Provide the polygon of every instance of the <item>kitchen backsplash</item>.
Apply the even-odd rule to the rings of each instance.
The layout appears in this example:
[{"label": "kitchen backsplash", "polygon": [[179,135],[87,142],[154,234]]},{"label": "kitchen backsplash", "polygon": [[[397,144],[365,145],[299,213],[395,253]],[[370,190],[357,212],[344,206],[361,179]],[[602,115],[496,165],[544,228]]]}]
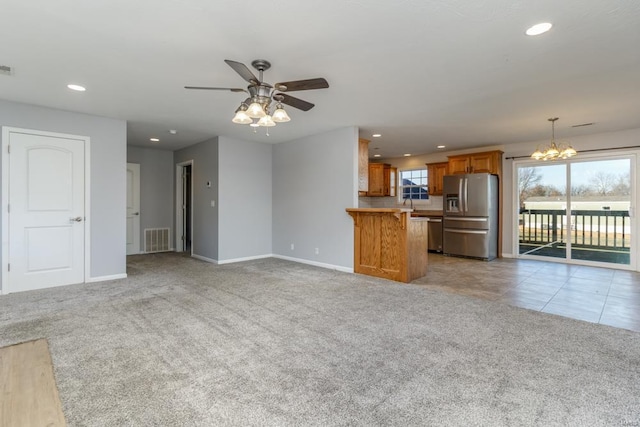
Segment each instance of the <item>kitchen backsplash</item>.
[{"label": "kitchen backsplash", "polygon": [[[403,205],[396,197],[359,197],[359,201],[358,208],[388,208],[403,207]],[[443,206],[443,198],[440,196],[431,196],[429,200],[424,202],[418,202],[414,201],[414,209],[435,210],[441,210]],[[405,207],[409,207],[409,200],[404,206]]]}]

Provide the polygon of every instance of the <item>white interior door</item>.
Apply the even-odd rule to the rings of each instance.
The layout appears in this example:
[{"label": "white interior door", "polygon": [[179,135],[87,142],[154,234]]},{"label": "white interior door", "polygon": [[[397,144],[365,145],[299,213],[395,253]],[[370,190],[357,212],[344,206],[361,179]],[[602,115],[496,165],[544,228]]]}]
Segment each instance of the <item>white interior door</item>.
[{"label": "white interior door", "polygon": [[133,163],[127,163],[127,211],[126,215],[127,235],[127,255],[136,254],[140,253],[140,165]]},{"label": "white interior door", "polygon": [[81,137],[75,138],[70,136],[26,131],[10,131],[9,136],[9,241],[8,292],[15,292],[83,282],[85,263],[85,144],[87,140]]}]

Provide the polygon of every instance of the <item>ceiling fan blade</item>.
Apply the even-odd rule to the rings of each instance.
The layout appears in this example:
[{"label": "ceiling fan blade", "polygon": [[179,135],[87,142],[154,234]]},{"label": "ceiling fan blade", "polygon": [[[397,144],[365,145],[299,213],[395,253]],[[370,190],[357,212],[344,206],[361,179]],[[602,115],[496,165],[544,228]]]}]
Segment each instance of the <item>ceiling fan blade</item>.
[{"label": "ceiling fan blade", "polygon": [[189,86],[185,86],[184,88],[186,89],[207,90],[227,90],[233,92],[246,92],[246,90],[241,88],[230,88],[210,87]]},{"label": "ceiling fan blade", "polygon": [[307,111],[314,107],[314,104],[308,102],[283,93],[282,94],[278,94],[281,98],[281,102],[292,107],[299,109],[303,111]]},{"label": "ceiling fan blade", "polygon": [[302,80],[276,83],[274,87],[278,90],[284,92],[299,91],[303,90],[322,89],[330,87],[328,83],[324,78],[316,78],[312,79]]},{"label": "ceiling fan blade", "polygon": [[236,61],[230,60],[223,60],[240,75],[244,79],[250,83],[254,84],[258,84],[259,82],[258,78],[242,63]]}]

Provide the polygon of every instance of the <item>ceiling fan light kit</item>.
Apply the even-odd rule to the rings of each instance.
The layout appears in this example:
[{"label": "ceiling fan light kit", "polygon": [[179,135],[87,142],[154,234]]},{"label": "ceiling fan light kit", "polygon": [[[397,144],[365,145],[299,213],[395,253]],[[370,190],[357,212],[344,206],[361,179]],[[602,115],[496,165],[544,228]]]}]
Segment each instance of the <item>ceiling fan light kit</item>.
[{"label": "ceiling fan light kit", "polygon": [[278,103],[274,112],[272,116],[273,121],[277,123],[282,123],[287,122],[291,120],[289,116],[285,110],[284,109],[281,103]]},{"label": "ceiling fan light kit", "polygon": [[264,115],[258,122],[258,124],[259,126],[270,127],[276,126],[276,123],[275,123],[270,115]]},{"label": "ceiling fan light kit", "polygon": [[235,116],[233,117],[232,122],[238,124],[249,124],[253,122],[253,120],[247,113],[247,108],[248,108],[246,104],[242,103],[240,107],[236,110]]},{"label": "ceiling fan light kit", "polygon": [[577,151],[569,144],[563,143],[556,144],[555,139],[555,123],[558,119],[557,117],[548,119],[552,124],[552,136],[550,144],[544,147],[539,146],[531,156],[532,159],[545,161],[549,160],[566,159],[577,155]]},{"label": "ceiling fan light kit", "polygon": [[255,119],[259,119],[264,117],[267,115],[263,106],[254,100],[249,106],[246,113],[250,118]]},{"label": "ceiling fan light kit", "polygon": [[[328,82],[323,78],[318,78],[277,83],[272,85],[263,81],[263,72],[272,67],[268,60],[257,59],[250,64],[259,72],[259,77],[255,76],[251,70],[242,63],[231,60],[224,61],[249,83],[248,89],[193,86],[185,86],[185,89],[208,90],[228,90],[234,92],[245,92],[249,94],[249,98],[242,102],[235,112],[232,122],[238,124],[248,124],[254,128],[261,126],[272,127],[279,123],[289,122],[291,118],[284,108],[283,103],[306,112],[315,106],[313,104],[285,93],[285,92],[329,88]],[[273,100],[277,102],[272,114],[269,110]]]}]

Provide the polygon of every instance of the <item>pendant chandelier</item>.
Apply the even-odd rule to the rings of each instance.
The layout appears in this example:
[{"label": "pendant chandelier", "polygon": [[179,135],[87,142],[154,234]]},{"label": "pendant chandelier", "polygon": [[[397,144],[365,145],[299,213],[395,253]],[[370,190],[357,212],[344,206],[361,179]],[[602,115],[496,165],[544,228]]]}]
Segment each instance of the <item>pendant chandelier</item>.
[{"label": "pendant chandelier", "polygon": [[539,145],[535,152],[531,156],[532,159],[545,161],[549,160],[566,159],[574,156],[578,153],[571,145],[564,143],[555,144],[555,122],[559,119],[558,118],[549,118],[548,121],[550,121],[552,125],[552,136],[550,144],[548,146],[540,147]]}]

